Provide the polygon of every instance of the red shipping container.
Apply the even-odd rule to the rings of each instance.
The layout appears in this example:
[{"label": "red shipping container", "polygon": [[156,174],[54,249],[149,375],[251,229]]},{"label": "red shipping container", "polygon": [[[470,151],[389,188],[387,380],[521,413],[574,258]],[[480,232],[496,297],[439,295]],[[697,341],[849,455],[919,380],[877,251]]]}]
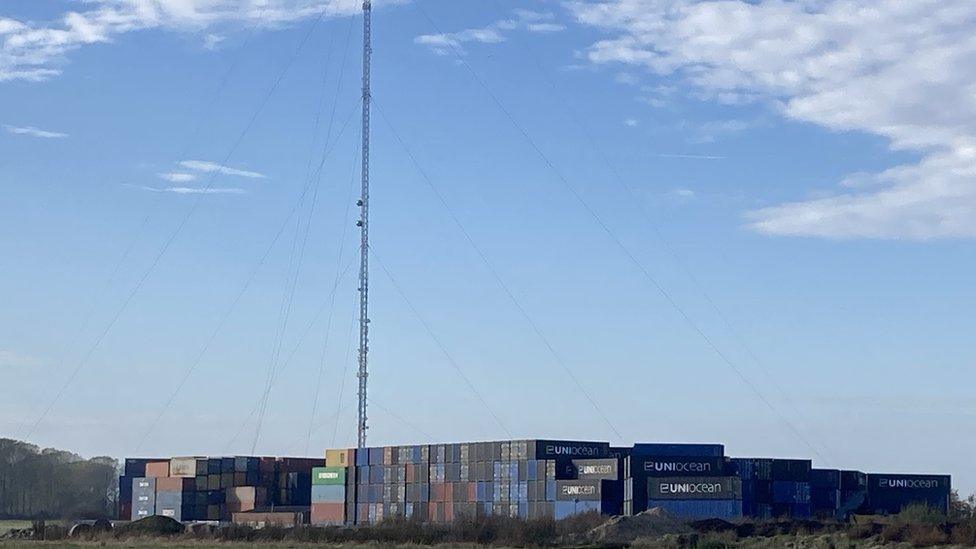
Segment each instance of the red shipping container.
[{"label": "red shipping container", "polygon": [[169,477],[169,461],[159,461],[157,462],[150,462],[146,464],[145,478],[162,478]]},{"label": "red shipping container", "polygon": [[405,480],[407,483],[411,483],[415,482],[414,477],[414,465],[409,463],[405,465]]},{"label": "red shipping container", "polygon": [[433,522],[437,522],[437,503],[433,502],[427,503],[427,520]]},{"label": "red shipping container", "polygon": [[119,515],[117,519],[127,521],[131,520],[132,510],[132,503],[119,503]]},{"label": "red shipping container", "polygon": [[312,525],[342,525],[345,521],[345,503],[311,503],[311,510],[310,519]]},{"label": "red shipping container", "polygon": [[444,518],[445,522],[450,522],[454,520],[454,504],[444,504]]},{"label": "red shipping container", "polygon": [[477,502],[477,486],[476,482],[467,482],[467,502]]}]

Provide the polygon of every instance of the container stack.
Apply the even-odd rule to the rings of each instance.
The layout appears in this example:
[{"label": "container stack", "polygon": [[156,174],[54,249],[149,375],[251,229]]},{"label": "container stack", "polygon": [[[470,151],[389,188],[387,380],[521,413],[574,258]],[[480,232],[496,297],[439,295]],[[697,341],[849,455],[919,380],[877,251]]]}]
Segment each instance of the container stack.
[{"label": "container stack", "polygon": [[937,510],[944,514],[948,513],[949,501],[951,490],[951,478],[946,475],[884,474],[867,474],[867,512],[873,514],[893,514],[898,512],[905,506],[916,504],[924,505]]},{"label": "container stack", "polygon": [[867,474],[860,471],[848,470],[841,471],[840,495],[840,499],[837,517],[844,519],[857,512],[865,506],[867,502]]},{"label": "container stack", "polygon": [[355,471],[355,468],[339,467],[312,468],[311,505],[310,521],[312,525],[341,525],[347,522],[347,484],[351,473]]},{"label": "container stack", "polygon": [[728,461],[724,456],[724,446],[717,444],[636,444],[624,462],[623,515],[634,515],[652,508],[662,508],[680,518],[694,519],[709,518],[735,519],[742,517],[742,482],[735,476],[730,474]]},{"label": "container stack", "polygon": [[837,518],[841,503],[841,471],[833,469],[811,469],[810,479],[811,507],[811,516],[819,519],[832,519]]},{"label": "container stack", "polygon": [[390,517],[412,518],[432,522],[448,522],[462,516],[476,517],[494,515],[525,518],[562,517],[578,512],[594,510],[610,514],[618,512],[621,489],[619,460],[608,457],[608,443],[532,440],[370,448],[355,453],[357,483],[355,517],[347,512],[347,521],[362,524],[374,523]]},{"label": "container stack", "polygon": [[812,464],[809,460],[755,458],[732,458],[732,465],[742,482],[743,498],[743,515],[761,519],[785,517],[800,518],[811,518],[811,500],[810,479]]},{"label": "container stack", "polygon": [[922,503],[946,512],[952,483],[949,476],[875,474],[833,469],[812,469],[810,459],[726,458],[724,446],[717,444],[637,444],[632,447],[612,447],[602,442],[535,440],[504,441],[328,450],[323,459],[250,457],[188,457],[168,459],[127,459],[119,487],[119,518],[135,520],[158,514],[182,521],[230,521],[259,525],[307,522],[317,525],[369,525],[393,518],[445,523],[462,517],[565,518],[590,511],[608,515],[634,515],[652,508],[661,508],[682,519],[797,518],[845,519],[854,513],[892,514],[911,504]]},{"label": "container stack", "polygon": [[125,474],[120,479],[119,517],[124,520],[136,520],[153,515],[167,516],[180,521],[229,521],[233,514],[265,509],[269,507],[298,507],[306,511],[310,504],[312,467],[322,465],[322,459],[249,457],[238,456],[213,458],[199,457],[182,457],[164,460],[131,459],[126,461]]}]

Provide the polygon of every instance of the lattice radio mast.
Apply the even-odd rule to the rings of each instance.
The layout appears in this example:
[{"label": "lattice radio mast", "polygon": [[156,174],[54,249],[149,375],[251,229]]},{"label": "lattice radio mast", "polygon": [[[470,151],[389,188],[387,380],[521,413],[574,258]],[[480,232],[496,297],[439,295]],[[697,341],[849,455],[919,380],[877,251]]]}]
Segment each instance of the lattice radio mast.
[{"label": "lattice radio mast", "polygon": [[358,362],[359,368],[357,376],[359,381],[358,398],[358,448],[366,448],[367,434],[367,388],[368,370],[367,365],[369,320],[368,307],[369,272],[368,267],[369,241],[369,172],[370,150],[370,112],[371,94],[370,90],[371,30],[371,0],[363,0],[363,30],[362,125],[362,164],[361,175],[362,181],[361,196],[357,204],[360,208],[360,218],[357,222],[361,233],[361,250],[359,282],[360,304],[360,324]]}]

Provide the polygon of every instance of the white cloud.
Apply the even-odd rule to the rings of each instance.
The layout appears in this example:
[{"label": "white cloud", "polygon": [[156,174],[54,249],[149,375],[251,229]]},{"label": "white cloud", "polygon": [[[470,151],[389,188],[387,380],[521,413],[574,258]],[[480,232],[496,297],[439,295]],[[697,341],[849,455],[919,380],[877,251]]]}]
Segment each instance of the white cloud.
[{"label": "white cloud", "polygon": [[206,188],[182,187],[177,186],[167,187],[161,187],[141,186],[137,188],[147,191],[161,193],[171,193],[184,195],[199,194],[244,194],[248,191],[240,188],[218,188],[214,187]]},{"label": "white cloud", "polygon": [[6,369],[23,368],[36,368],[46,366],[45,362],[35,357],[22,354],[6,349],[0,349],[0,368]]},{"label": "white cloud", "polygon": [[679,188],[671,191],[671,195],[681,200],[689,200],[693,199],[697,194],[692,190],[684,188]]},{"label": "white cloud", "polygon": [[586,50],[591,63],[639,66],[655,74],[682,78],[701,97],[724,103],[765,102],[789,119],[816,124],[834,131],[859,131],[887,138],[893,149],[917,152],[922,159],[872,175],[857,174],[858,186],[842,183],[829,195],[753,211],[748,218],[751,228],[768,234],[845,238],[859,237],[925,239],[976,236],[976,34],[973,30],[976,4],[970,0],[762,0],[751,3],[727,0],[605,0],[597,2],[572,1],[567,5],[579,22],[602,29],[610,35]]},{"label": "white cloud", "polygon": [[18,126],[4,125],[3,127],[8,133],[16,135],[22,135],[40,138],[67,138],[68,134],[64,133],[44,130],[29,126],[22,127]]},{"label": "white cloud", "polygon": [[[279,27],[324,13],[329,17],[347,16],[360,12],[361,0],[252,0],[244,2],[237,0],[85,0],[79,4],[87,9],[67,12],[56,22],[34,24],[0,17],[0,82],[13,80],[42,81],[58,75],[68,53],[89,44],[111,42],[116,35],[147,29],[160,29],[196,33],[209,31],[210,36],[219,36],[212,30],[218,28],[238,28],[244,26],[267,28]],[[404,3],[410,0],[374,0],[374,7]],[[215,45],[212,38],[205,38],[205,44]]]},{"label": "white cloud", "polygon": [[204,47],[209,50],[213,50],[217,48],[226,38],[225,36],[217,34],[209,33],[204,38]]},{"label": "white cloud", "polygon": [[199,178],[197,175],[189,173],[177,172],[171,172],[169,173],[164,173],[156,174],[159,178],[172,183],[184,183],[193,181]]},{"label": "white cloud", "polygon": [[637,120],[633,118],[628,118],[623,121],[624,125],[628,127],[637,127],[639,124],[638,120]]},{"label": "white cloud", "polygon": [[224,166],[214,162],[197,160],[186,160],[179,163],[182,168],[205,173],[218,173],[224,175],[238,176],[248,178],[266,178],[264,174],[258,172],[246,170]]},{"label": "white cloud", "polygon": [[504,33],[521,29],[535,33],[553,33],[565,30],[565,26],[554,22],[554,14],[547,12],[539,12],[517,8],[513,13],[515,17],[496,21],[484,27],[467,29],[457,32],[423,35],[416,37],[413,41],[418,44],[428,46],[433,53],[443,56],[457,54],[465,54],[464,44],[473,43],[490,44],[504,42],[506,38]]}]

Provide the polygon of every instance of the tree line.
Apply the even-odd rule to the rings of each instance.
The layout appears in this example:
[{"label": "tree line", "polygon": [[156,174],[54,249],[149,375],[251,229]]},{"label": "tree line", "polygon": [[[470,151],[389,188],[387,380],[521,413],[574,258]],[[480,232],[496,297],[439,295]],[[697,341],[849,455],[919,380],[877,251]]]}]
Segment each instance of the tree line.
[{"label": "tree line", "polygon": [[35,445],[9,439],[0,438],[0,518],[13,519],[109,518],[114,515],[118,481],[118,464],[115,459],[107,457],[97,457],[87,460],[69,452],[53,449],[43,449]]}]

